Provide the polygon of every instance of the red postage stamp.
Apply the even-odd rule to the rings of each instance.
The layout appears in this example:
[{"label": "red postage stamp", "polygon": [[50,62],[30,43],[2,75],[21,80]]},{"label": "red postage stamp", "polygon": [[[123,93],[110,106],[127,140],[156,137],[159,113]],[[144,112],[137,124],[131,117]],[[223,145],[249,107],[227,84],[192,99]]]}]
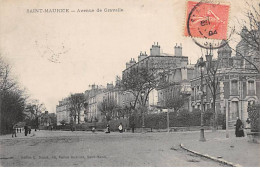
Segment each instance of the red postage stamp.
[{"label": "red postage stamp", "polygon": [[187,5],[187,9],[186,24],[184,35],[187,36],[202,38],[226,40],[227,38],[228,21],[229,11],[229,5],[219,4],[206,3],[202,2],[198,2],[188,1]]}]

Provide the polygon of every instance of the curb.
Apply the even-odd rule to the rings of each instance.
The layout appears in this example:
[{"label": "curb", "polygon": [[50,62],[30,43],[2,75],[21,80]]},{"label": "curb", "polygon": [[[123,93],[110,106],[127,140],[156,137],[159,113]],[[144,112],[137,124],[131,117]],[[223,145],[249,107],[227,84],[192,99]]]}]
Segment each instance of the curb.
[{"label": "curb", "polygon": [[209,155],[200,153],[189,149],[187,148],[186,148],[181,142],[180,147],[185,150],[200,156],[207,158],[220,163],[234,167],[242,167],[241,165],[232,163],[233,162],[229,162],[223,159],[216,158]]}]

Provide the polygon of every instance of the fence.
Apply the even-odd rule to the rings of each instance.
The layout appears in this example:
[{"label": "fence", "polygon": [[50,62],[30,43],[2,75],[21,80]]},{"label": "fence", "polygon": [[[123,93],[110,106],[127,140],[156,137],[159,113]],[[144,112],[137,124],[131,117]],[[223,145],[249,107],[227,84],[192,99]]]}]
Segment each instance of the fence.
[{"label": "fence", "polygon": [[260,104],[254,104],[256,105],[249,106],[248,109],[248,115],[251,121],[251,131],[254,132],[260,132]]}]

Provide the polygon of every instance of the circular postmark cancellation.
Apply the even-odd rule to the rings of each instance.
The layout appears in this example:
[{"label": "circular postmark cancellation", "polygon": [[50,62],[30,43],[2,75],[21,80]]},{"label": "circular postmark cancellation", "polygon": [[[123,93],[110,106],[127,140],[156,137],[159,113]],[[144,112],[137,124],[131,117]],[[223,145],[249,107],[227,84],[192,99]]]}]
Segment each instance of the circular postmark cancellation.
[{"label": "circular postmark cancellation", "polygon": [[[225,46],[228,41],[229,37],[227,37],[228,27],[228,22],[229,10],[230,6],[226,4],[215,3],[211,2],[201,1],[200,2],[188,1],[187,5],[186,18],[186,25],[184,35],[191,37],[196,44],[202,48],[209,49],[217,49]],[[224,44],[219,41],[226,40]]]}]

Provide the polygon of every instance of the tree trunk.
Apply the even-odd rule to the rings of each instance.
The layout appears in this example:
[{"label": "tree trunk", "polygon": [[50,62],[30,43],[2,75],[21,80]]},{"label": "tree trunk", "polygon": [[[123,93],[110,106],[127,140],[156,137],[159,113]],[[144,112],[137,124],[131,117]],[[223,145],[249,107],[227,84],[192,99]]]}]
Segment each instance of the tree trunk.
[{"label": "tree trunk", "polygon": [[80,111],[78,114],[78,124],[80,124]]},{"label": "tree trunk", "polygon": [[213,97],[213,113],[214,111],[213,116],[214,114],[213,119],[214,117],[213,122],[213,131],[216,131],[217,129],[217,119],[216,104],[216,94],[214,94]]},{"label": "tree trunk", "polygon": [[3,122],[2,113],[2,95],[0,91],[0,134],[4,133],[1,131],[3,131],[3,127],[2,122]]}]

